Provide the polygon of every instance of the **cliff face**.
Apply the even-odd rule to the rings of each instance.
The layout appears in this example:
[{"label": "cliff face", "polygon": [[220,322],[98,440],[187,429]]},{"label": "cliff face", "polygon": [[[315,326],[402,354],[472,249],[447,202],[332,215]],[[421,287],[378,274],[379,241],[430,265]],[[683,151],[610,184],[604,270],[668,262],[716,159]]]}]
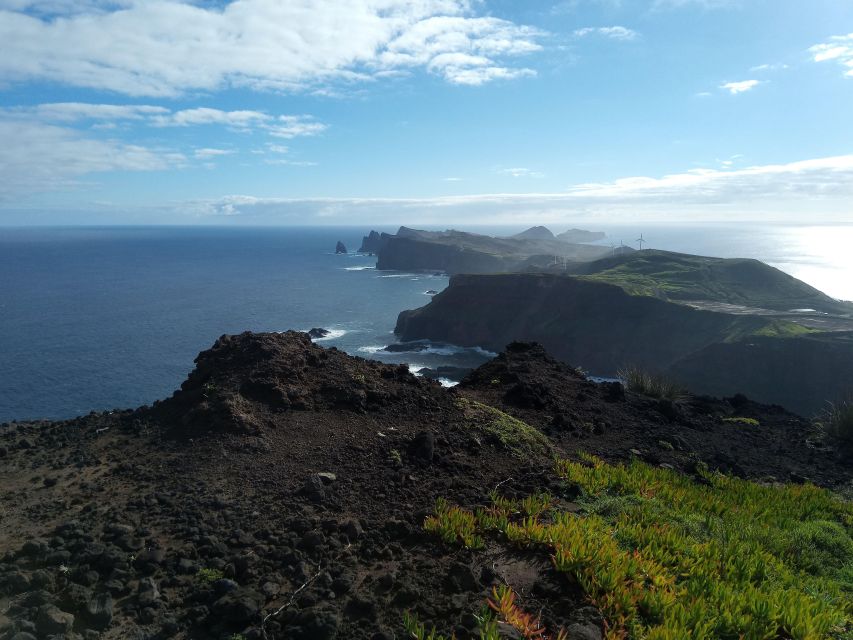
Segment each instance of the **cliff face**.
[{"label": "cliff face", "polygon": [[[533,340],[541,343],[556,357],[598,375],[613,376],[621,366],[630,365],[671,373],[696,392],[724,394],[740,393],[810,414],[822,408],[826,401],[838,397],[853,380],[853,344],[835,339],[757,337],[750,335],[768,325],[766,317],[738,315],[702,311],[648,296],[633,296],[616,286],[564,276],[545,274],[507,274],[486,276],[458,276],[451,278],[450,286],[425,307],[400,313],[395,331],[403,340],[430,339],[497,350],[510,339]],[[834,348],[840,355],[829,355]]]},{"label": "cliff face", "polygon": [[557,357],[601,375],[613,375],[620,366],[634,364],[659,369],[668,366],[685,355],[733,335],[754,331],[764,324],[762,319],[700,311],[649,297],[629,295],[618,287],[559,275],[531,273],[484,276],[454,276],[447,289],[436,296],[427,306],[400,314],[395,331],[405,340],[428,338],[466,346],[480,346],[496,350],[513,339],[538,341]]},{"label": "cliff face", "polygon": [[450,273],[473,273],[477,274],[507,271],[513,266],[514,260],[450,244],[443,244],[423,241],[416,238],[402,237],[393,237],[386,240],[378,255],[377,270],[432,270]]},{"label": "cliff face", "polygon": [[381,235],[376,231],[371,230],[369,235],[363,237],[361,246],[358,250],[359,253],[366,253],[373,254],[378,253],[381,246]]},{"label": "cliff face", "polygon": [[757,336],[731,343],[716,343],[683,358],[670,368],[671,374],[691,387],[710,394],[729,395],[741,393],[762,401],[775,403],[804,415],[812,415],[826,408],[828,402],[835,402],[849,394],[853,385],[853,332],[819,334],[788,338],[776,338]]}]

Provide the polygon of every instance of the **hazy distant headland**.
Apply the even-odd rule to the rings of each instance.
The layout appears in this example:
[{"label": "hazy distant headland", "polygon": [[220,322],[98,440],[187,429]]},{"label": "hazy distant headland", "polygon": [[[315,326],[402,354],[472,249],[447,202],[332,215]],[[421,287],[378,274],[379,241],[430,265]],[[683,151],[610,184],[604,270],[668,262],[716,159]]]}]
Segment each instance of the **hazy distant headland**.
[{"label": "hazy distant headland", "polygon": [[408,271],[441,271],[449,274],[470,273],[482,274],[520,271],[532,266],[553,263],[589,261],[612,253],[611,248],[584,243],[604,239],[604,233],[572,229],[556,236],[545,227],[535,227],[510,237],[497,237],[455,230],[437,231],[416,230],[403,226],[394,234],[372,232],[364,237],[360,252],[377,254],[377,269]]}]

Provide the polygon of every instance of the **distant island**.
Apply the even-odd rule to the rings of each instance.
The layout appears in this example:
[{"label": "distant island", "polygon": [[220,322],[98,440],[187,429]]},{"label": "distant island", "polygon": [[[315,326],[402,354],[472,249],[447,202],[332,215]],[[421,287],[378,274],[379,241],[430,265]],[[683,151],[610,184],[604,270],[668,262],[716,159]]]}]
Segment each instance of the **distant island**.
[{"label": "distant island", "polygon": [[[417,230],[402,226],[395,235],[373,231],[363,239],[360,252],[378,255],[377,270],[438,271],[450,274],[472,273],[479,274],[514,272],[556,263],[561,264],[588,261],[612,254],[614,249],[586,243],[603,238],[603,233],[573,229],[557,236],[545,227],[537,226],[510,237],[497,237],[454,230],[436,231]],[[622,247],[621,252],[633,251]]]}]

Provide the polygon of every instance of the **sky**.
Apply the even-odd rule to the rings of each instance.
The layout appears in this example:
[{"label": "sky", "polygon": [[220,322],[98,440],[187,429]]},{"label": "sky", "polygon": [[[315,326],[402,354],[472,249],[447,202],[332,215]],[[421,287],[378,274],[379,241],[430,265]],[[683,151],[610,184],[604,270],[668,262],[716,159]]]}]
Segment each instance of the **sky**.
[{"label": "sky", "polygon": [[822,224],[853,221],[853,0],[249,0],[203,2],[111,0],[0,0],[0,225],[55,224],[473,224],[654,221],[673,222],[712,221]]}]

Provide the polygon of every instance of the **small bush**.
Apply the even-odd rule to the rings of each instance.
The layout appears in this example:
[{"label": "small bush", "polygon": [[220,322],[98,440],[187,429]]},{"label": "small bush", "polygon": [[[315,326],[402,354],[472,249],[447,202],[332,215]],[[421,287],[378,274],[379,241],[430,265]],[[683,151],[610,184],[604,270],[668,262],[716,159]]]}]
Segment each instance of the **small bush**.
[{"label": "small bush", "polygon": [[225,576],[221,570],[211,568],[201,568],[196,575],[197,580],[203,583],[213,583]]},{"label": "small bush", "polygon": [[617,372],[617,377],[621,380],[628,390],[652,397],[673,400],[677,400],[688,396],[687,391],[676,382],[660,374],[656,374],[636,367],[624,367]]},{"label": "small bush", "polygon": [[849,446],[853,446],[853,393],[846,398],[836,403],[830,403],[829,407],[825,413],[822,423],[826,432]]},{"label": "small bush", "polygon": [[761,425],[757,419],[745,417],[729,417],[722,420],[727,423],[739,424],[756,427]]}]

